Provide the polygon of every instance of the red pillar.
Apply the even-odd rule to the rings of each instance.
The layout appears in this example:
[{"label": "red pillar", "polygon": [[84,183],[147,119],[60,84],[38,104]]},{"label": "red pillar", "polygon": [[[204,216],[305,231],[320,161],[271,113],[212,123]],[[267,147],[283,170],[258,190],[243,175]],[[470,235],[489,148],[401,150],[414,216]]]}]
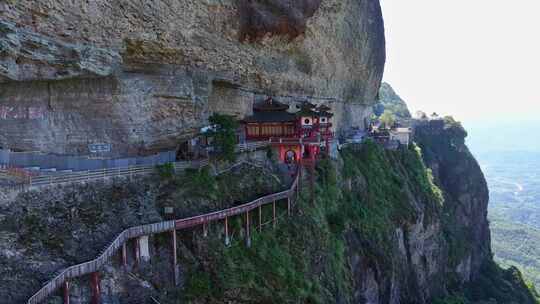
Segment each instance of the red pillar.
[{"label": "red pillar", "polygon": [[205,223],[207,222],[203,223],[203,236],[205,239],[208,235],[208,224],[210,223]]},{"label": "red pillar", "polygon": [[287,198],[287,202],[288,216],[291,216],[291,200],[290,196],[288,197]]},{"label": "red pillar", "polygon": [[263,231],[262,230],[262,206],[260,206],[258,207],[259,219],[259,232]]},{"label": "red pillar", "polygon": [[[297,202],[299,198],[300,193],[299,192],[299,186],[297,183],[295,190],[294,188],[295,192],[295,202]],[[299,180],[298,183],[300,182]]]},{"label": "red pillar", "polygon": [[174,278],[173,278],[175,286],[178,286],[179,282],[179,273],[178,269],[177,252],[177,238],[176,231],[175,229],[171,231],[172,237],[172,248],[173,262]]},{"label": "red pillar", "polygon": [[70,288],[69,281],[66,280],[63,285],[63,303],[66,304],[70,304],[69,289]]},{"label": "red pillar", "polygon": [[247,211],[246,214],[246,245],[248,248],[251,247],[250,227],[250,222],[249,211]]},{"label": "red pillar", "polygon": [[325,142],[326,147],[326,151],[327,155],[330,155],[330,148],[329,139],[326,139],[326,144]]},{"label": "red pillar", "polygon": [[224,225],[225,235],[225,245],[228,246],[229,246],[230,243],[228,229],[228,219],[229,218],[225,217]]},{"label": "red pillar", "polygon": [[92,294],[91,303],[94,304],[100,304],[101,300],[100,293],[101,293],[100,288],[100,284],[99,273],[95,272],[91,274],[91,286]]},{"label": "red pillar", "polygon": [[315,171],[314,169],[315,165],[314,163],[310,165],[310,184],[311,200],[313,205],[315,205],[315,193],[314,189],[315,185]]},{"label": "red pillar", "polygon": [[273,228],[276,228],[276,203],[277,202],[273,201]]},{"label": "red pillar", "polygon": [[140,261],[140,246],[139,239],[137,238],[136,238],[132,240],[134,240],[134,253],[135,265],[138,265]]},{"label": "red pillar", "polygon": [[[298,192],[302,191],[301,190],[302,175],[303,171],[303,157],[302,152],[301,153],[301,154],[298,165],[299,166],[298,170],[299,178],[297,189],[298,187]],[[302,148],[301,148],[301,151],[304,149]]]},{"label": "red pillar", "polygon": [[127,267],[127,244],[125,243],[122,244],[121,253],[121,262],[123,267]]},{"label": "red pillar", "polygon": [[300,145],[296,148],[298,148],[300,152],[298,153],[297,166],[298,182],[296,186],[296,200],[298,200],[299,199],[300,191],[301,177],[303,176],[301,175],[302,169],[302,162],[301,158],[302,154],[302,146]]}]

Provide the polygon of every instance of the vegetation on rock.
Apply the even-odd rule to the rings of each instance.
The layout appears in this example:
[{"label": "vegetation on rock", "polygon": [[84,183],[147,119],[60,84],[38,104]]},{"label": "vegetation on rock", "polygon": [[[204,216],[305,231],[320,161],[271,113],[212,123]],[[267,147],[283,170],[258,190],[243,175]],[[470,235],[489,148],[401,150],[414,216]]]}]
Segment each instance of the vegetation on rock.
[{"label": "vegetation on rock", "polygon": [[173,178],[175,174],[175,170],[174,165],[173,163],[166,163],[168,164],[158,165],[155,168],[156,172],[161,179],[165,179],[164,180]]},{"label": "vegetation on rock", "polygon": [[380,122],[384,125],[383,126],[387,128],[391,128],[394,124],[396,121],[396,117],[394,113],[392,111],[388,110],[384,110],[384,111],[382,114],[379,118]]},{"label": "vegetation on rock", "polygon": [[234,116],[220,114],[215,112],[209,119],[210,123],[215,126],[215,130],[208,135],[214,135],[214,145],[216,149],[220,154],[221,158],[228,161],[234,161],[236,157],[235,151],[236,141],[236,130],[238,126],[238,123]]},{"label": "vegetation on rock", "polygon": [[[190,268],[185,294],[190,299],[203,299],[207,302],[230,302],[235,303],[244,301],[262,303],[308,303],[355,302],[354,290],[358,287],[349,260],[350,251],[360,250],[361,254],[381,264],[391,262],[394,248],[393,228],[411,220],[415,217],[414,207],[410,205],[408,190],[425,198],[432,210],[440,206],[440,195],[432,191],[437,187],[430,183],[429,172],[424,166],[416,149],[387,152],[374,143],[368,143],[358,152],[348,150],[343,153],[343,165],[327,159],[320,161],[316,169],[315,202],[310,201],[309,189],[304,188],[293,219],[280,221],[276,230],[266,229],[253,235],[252,248],[246,248],[240,238],[228,248],[224,248],[221,240],[217,239],[210,243],[202,256],[198,251],[187,265],[197,265]],[[351,233],[363,239],[367,246],[361,249],[350,245],[349,238]],[[263,213],[263,217],[268,218],[271,214]],[[349,182],[355,186],[347,189]]]},{"label": "vegetation on rock", "polygon": [[388,83],[382,83],[380,88],[378,97],[379,101],[373,108],[375,115],[380,116],[386,111],[394,115],[399,119],[407,119],[412,117],[407,107],[406,103],[402,100]]}]

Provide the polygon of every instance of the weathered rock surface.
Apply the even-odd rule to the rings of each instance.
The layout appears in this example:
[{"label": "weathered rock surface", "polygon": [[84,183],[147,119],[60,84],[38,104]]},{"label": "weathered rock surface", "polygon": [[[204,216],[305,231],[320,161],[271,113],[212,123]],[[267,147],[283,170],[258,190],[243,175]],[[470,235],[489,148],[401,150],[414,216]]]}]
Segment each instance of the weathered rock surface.
[{"label": "weathered rock surface", "polygon": [[[86,153],[88,143],[111,143],[115,154],[136,153],[175,148],[179,140],[190,136],[193,130],[202,126],[212,111],[219,110],[240,116],[248,114],[255,99],[270,94],[289,100],[310,99],[316,103],[329,103],[337,115],[338,129],[350,125],[362,125],[365,117],[369,115],[379,87],[385,59],[383,23],[378,0],[319,1],[253,1],[245,11],[237,1],[137,1],[91,1],[40,0],[36,1],[9,1],[0,3],[0,145],[16,149],[63,153]],[[255,42],[240,42],[243,31],[261,32],[261,24],[250,22],[257,16],[266,16],[268,22],[275,23],[277,18],[300,35],[293,39],[283,31],[270,29]],[[287,3],[294,4],[292,10],[282,10]]]},{"label": "weathered rock surface", "polygon": [[2,53],[0,64],[0,74],[4,80],[10,80],[25,81],[39,79],[62,79],[81,76],[110,76],[123,59],[116,52],[91,46],[87,44],[73,44],[45,36],[23,28],[18,28],[17,24],[5,21],[0,21],[0,31],[1,35],[0,46]]}]

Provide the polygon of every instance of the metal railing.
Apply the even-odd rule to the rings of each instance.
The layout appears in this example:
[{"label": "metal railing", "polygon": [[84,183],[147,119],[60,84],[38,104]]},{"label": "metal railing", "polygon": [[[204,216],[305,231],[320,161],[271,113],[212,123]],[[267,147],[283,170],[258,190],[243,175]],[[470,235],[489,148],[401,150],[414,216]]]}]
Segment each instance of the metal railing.
[{"label": "metal railing", "polygon": [[75,278],[98,271],[104,265],[109,261],[112,257],[129,239],[168,231],[185,229],[197,226],[247,212],[264,205],[286,198],[293,199],[299,183],[299,174],[297,174],[295,179],[290,188],[287,190],[265,196],[248,203],[235,207],[193,217],[133,227],[125,230],[118,235],[114,240],[96,259],[83,263],[69,267],[63,271],[46,284],[27,301],[27,304],[37,304],[44,300],[59,288],[66,280]]},{"label": "metal railing", "polygon": [[241,144],[237,144],[236,147],[235,152],[239,153],[255,151],[255,150],[269,146],[270,146],[270,141],[259,141],[255,142],[249,142]]},{"label": "metal railing", "polygon": [[[21,182],[16,188],[27,187],[31,188],[34,187],[77,182],[82,182],[124,176],[122,177],[150,174],[155,172],[155,165],[139,165],[135,166],[112,168],[108,168],[57,174],[41,175],[32,174],[26,170],[19,168],[12,168],[0,171],[0,177],[13,177],[16,175],[9,170],[19,170],[24,177]],[[257,142],[250,142],[236,145],[235,151],[238,153],[250,152],[270,145],[270,141],[261,141]],[[208,165],[209,160],[174,162],[175,171],[179,172],[189,168],[199,168]]]},{"label": "metal railing", "polygon": [[[67,183],[81,182],[118,177],[131,177],[141,175],[151,174],[155,172],[156,166],[147,166],[134,166],[119,168],[112,168],[74,172],[70,173],[55,174],[32,177],[27,179],[27,187],[35,187]],[[176,172],[182,171],[188,168],[193,168],[195,169],[203,167],[209,164],[208,159],[200,161],[195,161],[177,162],[173,164]]]},{"label": "metal railing", "polygon": [[[315,145],[319,145],[326,142],[327,138],[326,140],[324,137],[318,138],[308,137],[310,138],[287,138],[273,137],[269,140],[271,144],[296,144]],[[330,142],[334,139],[331,137],[327,139],[329,140]]]}]

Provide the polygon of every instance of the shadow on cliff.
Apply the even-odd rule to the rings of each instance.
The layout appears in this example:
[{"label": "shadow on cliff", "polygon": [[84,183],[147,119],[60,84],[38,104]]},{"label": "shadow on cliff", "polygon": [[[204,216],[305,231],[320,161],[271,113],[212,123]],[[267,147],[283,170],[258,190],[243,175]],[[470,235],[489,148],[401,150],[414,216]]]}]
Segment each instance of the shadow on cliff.
[{"label": "shadow on cliff", "polygon": [[254,42],[268,34],[288,36],[291,40],[305,33],[307,21],[320,8],[321,0],[240,0],[239,13],[241,30],[239,39],[242,41]]}]

